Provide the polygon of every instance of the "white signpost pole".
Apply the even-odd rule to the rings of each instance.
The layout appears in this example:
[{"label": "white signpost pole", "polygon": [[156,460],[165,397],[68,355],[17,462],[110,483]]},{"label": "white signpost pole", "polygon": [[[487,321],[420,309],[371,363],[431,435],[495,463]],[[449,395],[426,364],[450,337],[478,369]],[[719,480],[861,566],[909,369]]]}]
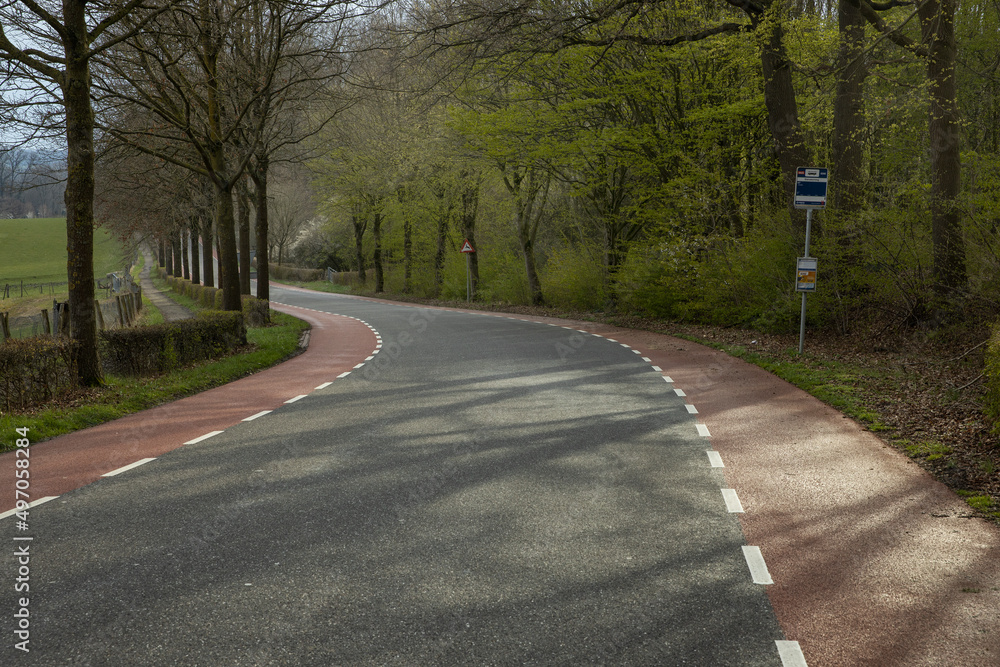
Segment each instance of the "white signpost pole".
[{"label": "white signpost pole", "polygon": [[470,255],[475,252],[475,251],[468,239],[465,239],[462,246],[461,251],[466,256],[467,264],[467,302],[471,302],[471,291],[472,287],[471,274],[471,259]]},{"label": "white signpost pole", "polygon": [[795,208],[803,208],[807,209],[804,256],[797,263],[796,291],[802,291],[800,321],[799,354],[803,353],[805,333],[807,293],[816,289],[816,273],[817,261],[810,257],[810,243],[812,210],[825,207],[827,194],[828,172],[827,168],[817,168],[799,167],[796,171],[796,184],[793,204]]},{"label": "white signpost pole", "polygon": [[[807,291],[802,290],[801,298],[800,331],[798,353],[801,355],[803,351],[805,334]],[[809,258],[809,250],[811,230],[811,226],[812,208],[808,208],[806,215],[806,228],[805,239],[804,258]],[[797,279],[797,287],[799,282]]]}]

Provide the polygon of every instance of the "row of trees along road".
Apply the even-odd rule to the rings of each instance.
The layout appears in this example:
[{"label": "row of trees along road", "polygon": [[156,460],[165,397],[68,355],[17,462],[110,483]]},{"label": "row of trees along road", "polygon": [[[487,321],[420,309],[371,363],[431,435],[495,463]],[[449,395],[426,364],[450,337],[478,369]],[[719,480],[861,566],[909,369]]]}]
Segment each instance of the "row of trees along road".
[{"label": "row of trees along road", "polygon": [[[233,191],[245,173],[255,182],[257,199],[265,202],[269,163],[323,124],[323,111],[314,113],[311,105],[340,73],[346,57],[342,45],[352,29],[359,29],[371,7],[355,2],[317,3],[277,0],[128,0],[121,2],[66,0],[60,3],[13,0],[0,6],[0,54],[3,58],[6,118],[15,117],[35,135],[61,131],[67,141],[67,211],[69,298],[79,350],[77,362],[80,380],[88,385],[101,383],[93,302],[93,243],[96,152],[109,156],[108,181],[113,183],[115,167],[171,183],[178,199],[170,200],[167,192],[147,192],[152,211],[133,211],[133,228],[156,230],[180,211],[204,208],[203,202],[192,201],[176,207],[186,194],[177,169],[189,173],[197,191],[210,184],[220,252],[220,279],[226,309],[240,309],[241,302],[234,232]],[[258,206],[258,234],[267,235],[266,206]],[[263,257],[262,296],[267,299],[266,261]],[[159,212],[156,222],[145,216]]]},{"label": "row of trees along road", "polygon": [[[824,258],[824,291],[811,302],[842,328],[865,310],[916,320],[975,304],[995,305],[1000,136],[998,9],[994,3],[947,0],[701,0],[679,3],[632,0],[336,3],[254,0],[128,0],[117,2],[11,0],[0,8],[0,53],[5,57],[5,108],[41,131],[61,122],[68,145],[67,216],[71,292],[82,381],[99,382],[91,283],[95,155],[100,153],[101,214],[123,226],[170,237],[181,227],[205,238],[217,229],[225,308],[241,306],[234,226],[256,212],[257,253],[267,253],[268,172],[273,163],[310,160],[318,202],[332,223],[323,233],[335,249],[349,247],[359,275],[372,268],[377,292],[394,280],[402,290],[438,295],[456,293],[456,245],[467,237],[478,250],[470,264],[474,287],[486,297],[587,306],[617,304],[663,315],[780,326],[790,298],[791,262],[801,247],[802,215],[789,207],[795,166],[830,165],[832,206],[820,216],[816,249]],[[262,257],[258,296],[267,298],[266,257]]]},{"label": "row of trees along road", "polygon": [[678,3],[614,0],[569,2],[414,2],[383,19],[398,48],[360,55],[358,72],[368,72],[371,92],[323,134],[332,148],[314,163],[320,201],[342,246],[353,245],[357,270],[374,269],[376,291],[389,279],[397,289],[464,297],[464,261],[442,259],[441,248],[454,251],[462,238],[476,234],[483,295],[508,300],[603,306],[616,303],[662,315],[784,327],[796,318],[791,295],[795,255],[801,253],[804,215],[789,208],[796,166],[831,166],[831,206],[818,217],[816,250],[823,259],[823,291],[813,303],[823,324],[848,328],[865,313],[910,322],[961,314],[974,306],[996,307],[998,201],[998,6],[989,2],[826,0],[721,0]]}]

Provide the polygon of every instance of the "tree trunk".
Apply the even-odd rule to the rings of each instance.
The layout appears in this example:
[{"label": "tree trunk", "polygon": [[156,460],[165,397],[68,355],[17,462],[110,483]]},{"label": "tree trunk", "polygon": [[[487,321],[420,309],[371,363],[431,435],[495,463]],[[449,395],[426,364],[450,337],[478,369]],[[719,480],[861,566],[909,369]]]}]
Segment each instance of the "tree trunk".
[{"label": "tree trunk", "polygon": [[956,81],[955,72],[956,46],[954,28],[955,0],[927,0],[918,7],[924,43],[930,45],[927,65],[930,90],[930,111],[929,130],[931,154],[931,203],[934,282],[937,295],[943,300],[964,289],[967,281],[965,248],[957,202],[961,187],[961,169],[959,145],[959,115],[956,96]]},{"label": "tree trunk", "polygon": [[269,255],[268,232],[269,221],[268,217],[267,192],[269,161],[266,155],[260,155],[257,159],[254,167],[251,171],[251,177],[255,186],[256,229],[257,267],[257,298],[269,301]]},{"label": "tree trunk", "polygon": [[178,230],[180,245],[181,257],[182,275],[185,280],[190,280],[190,258],[188,247],[190,239],[187,229],[182,227]]},{"label": "tree trunk", "polygon": [[407,192],[405,187],[400,187],[397,191],[397,195],[403,217],[403,254],[404,270],[403,293],[408,295],[412,290],[412,222],[407,207]]},{"label": "tree trunk", "polygon": [[771,16],[750,15],[753,23],[764,31],[760,54],[764,81],[764,99],[768,114],[768,121],[780,167],[782,183],[788,206],[792,206],[795,183],[795,171],[798,166],[807,166],[807,156],[797,113],[797,103],[792,78],[792,70],[783,41],[783,23],[777,13],[783,11],[784,3],[772,0],[771,8],[766,10]]},{"label": "tree trunk", "polygon": [[383,219],[383,213],[379,210],[373,208],[372,212],[374,249],[373,250],[373,260],[375,280],[375,293],[380,293],[384,291],[384,276],[382,260],[381,239],[381,227]]},{"label": "tree trunk", "polygon": [[479,251],[475,237],[475,228],[478,211],[479,192],[481,180],[479,172],[463,170],[461,177],[462,182],[461,201],[461,222],[464,238],[468,240],[476,252],[468,253],[469,270],[471,282],[471,301],[477,298],[479,279],[478,260]]},{"label": "tree trunk", "polygon": [[173,270],[171,275],[175,277],[183,277],[182,259],[180,230],[174,230],[170,235],[173,261],[172,266]]},{"label": "tree trunk", "polygon": [[219,280],[223,295],[222,310],[237,311],[242,310],[242,303],[239,280],[239,270],[237,257],[232,184],[228,182],[221,182],[216,184],[217,234],[220,253],[219,262]]},{"label": "tree trunk", "polygon": [[865,59],[865,20],[859,8],[847,0],[840,0],[838,17],[841,42],[837,62],[838,79],[834,108],[832,147],[831,207],[839,211],[856,212],[862,207],[862,185],[864,113],[863,84],[868,75],[868,69]]},{"label": "tree trunk", "polygon": [[72,337],[78,345],[76,359],[78,379],[83,386],[98,386],[104,381],[97,346],[93,252],[94,150],[93,143],[94,117],[90,99],[89,42],[87,27],[86,2],[82,0],[63,0],[65,27],[65,72],[61,85],[66,116],[67,154],[67,176],[65,192],[68,255],[67,268],[70,310],[72,314]]},{"label": "tree trunk", "polygon": [[[532,305],[542,305],[544,300],[533,251],[539,221],[543,211],[535,209],[538,197],[543,188],[547,193],[548,183],[539,182],[537,171],[529,168],[524,173],[518,172],[516,168],[510,171],[501,165],[506,187],[514,198],[514,224],[524,261],[529,292]],[[544,207],[544,196],[543,205],[536,207],[540,209]]]},{"label": "tree trunk", "polygon": [[435,298],[440,297],[443,285],[443,275],[445,262],[448,224],[452,209],[451,201],[445,206],[446,189],[442,187],[435,193],[439,201],[436,240],[436,251],[434,261],[434,277],[433,294]]},{"label": "tree trunk", "polygon": [[158,242],[158,267],[166,267],[166,244],[165,240],[161,237]]},{"label": "tree trunk", "polygon": [[250,273],[251,269],[250,254],[250,223],[249,196],[246,190],[245,182],[241,179],[240,184],[236,187],[237,195],[239,230],[239,269],[241,294],[250,295],[251,291]]},{"label": "tree trunk", "polygon": [[190,242],[191,258],[191,282],[198,285],[201,281],[200,268],[199,243],[199,223],[198,216],[192,215],[189,219]]},{"label": "tree trunk", "polygon": [[213,219],[209,216],[203,216],[201,228],[202,238],[203,266],[203,284],[207,287],[215,287],[215,275],[213,251],[214,238],[213,225]]},{"label": "tree trunk", "polygon": [[366,274],[363,249],[363,237],[367,224],[367,219],[363,213],[359,205],[352,205],[352,221],[354,232],[358,277],[361,283],[366,282]]}]

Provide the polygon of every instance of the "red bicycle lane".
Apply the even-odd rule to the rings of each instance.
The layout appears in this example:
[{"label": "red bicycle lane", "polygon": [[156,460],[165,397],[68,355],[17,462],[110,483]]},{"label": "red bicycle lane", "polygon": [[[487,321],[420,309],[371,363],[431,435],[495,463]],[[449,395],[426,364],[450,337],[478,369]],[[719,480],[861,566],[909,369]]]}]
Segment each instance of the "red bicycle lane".
[{"label": "red bicycle lane", "polygon": [[[316,390],[319,385],[337,380],[337,376],[352,370],[378,349],[379,339],[369,327],[356,319],[273,303],[272,309],[293,315],[311,324],[308,348],[290,360],[228,384],[112,421],[35,444],[30,449],[30,499],[32,503],[57,496],[91,483],[112,472],[144,460],[154,458],[214,432],[220,432],[262,411],[277,409],[287,401]],[[17,451],[0,454],[0,479],[15,480]],[[0,496],[0,513],[7,514],[17,505],[14,492]]]}]

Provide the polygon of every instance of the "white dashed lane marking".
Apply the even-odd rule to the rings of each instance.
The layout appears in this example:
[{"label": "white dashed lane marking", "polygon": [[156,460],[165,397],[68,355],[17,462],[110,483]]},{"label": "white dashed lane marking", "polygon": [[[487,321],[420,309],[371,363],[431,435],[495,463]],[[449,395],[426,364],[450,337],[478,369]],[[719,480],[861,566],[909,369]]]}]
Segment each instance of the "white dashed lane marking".
[{"label": "white dashed lane marking", "polygon": [[108,477],[115,476],[122,473],[150,462],[156,460],[154,456],[153,458],[145,458],[122,467],[104,474],[101,476]]},{"label": "white dashed lane marking", "polygon": [[753,583],[765,585],[774,584],[769,572],[759,547],[755,546],[743,546],[742,550],[749,569],[751,573]]},{"label": "white dashed lane marking", "polygon": [[288,404],[293,403],[306,397],[308,395],[304,394],[303,395],[299,395],[285,401],[284,403]]},{"label": "white dashed lane marking", "polygon": [[735,489],[723,488],[721,490],[727,509],[730,513],[744,513],[745,511]]},{"label": "white dashed lane marking", "polygon": [[[48,502],[59,497],[60,496],[47,496],[31,502],[27,506],[29,509]],[[16,508],[0,513],[0,520],[13,515],[19,511],[24,511]]]},{"label": "white dashed lane marking", "polygon": [[214,436],[224,432],[220,430],[213,431],[186,442],[182,444],[189,445],[196,444]]},{"label": "white dashed lane marking", "polygon": [[697,409],[694,405],[690,404],[685,404],[685,408],[686,408],[689,414],[698,414],[698,410]]},{"label": "white dashed lane marking", "polygon": [[243,419],[242,421],[247,422],[252,421],[263,416],[268,414],[272,412],[272,410],[264,410],[255,414]]},{"label": "white dashed lane marking", "polygon": [[707,426],[703,424],[696,424],[697,430],[699,435],[703,437],[711,437],[709,430]]},{"label": "white dashed lane marking", "polygon": [[808,667],[798,641],[775,640],[780,659],[783,667]]},{"label": "white dashed lane marking", "polygon": [[707,450],[706,453],[709,459],[711,466],[719,468],[724,467],[720,454],[716,451],[712,450]]}]

